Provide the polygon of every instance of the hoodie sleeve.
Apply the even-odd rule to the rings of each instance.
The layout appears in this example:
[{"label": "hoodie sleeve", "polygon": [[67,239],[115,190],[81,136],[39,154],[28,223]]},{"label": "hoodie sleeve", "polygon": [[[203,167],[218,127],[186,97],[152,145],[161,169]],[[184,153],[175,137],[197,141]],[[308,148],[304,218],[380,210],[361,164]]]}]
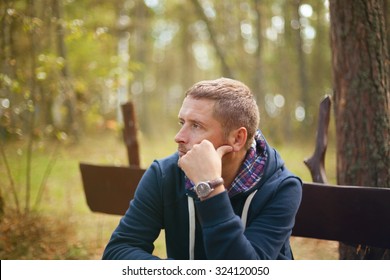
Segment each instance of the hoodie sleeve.
[{"label": "hoodie sleeve", "polygon": [[[240,217],[234,214],[227,192],[222,193],[202,202],[197,202],[198,217],[202,226],[207,258],[212,259],[268,259],[289,258],[290,248],[285,248],[293,228],[296,214],[301,200],[301,181],[295,177],[291,177],[283,181],[275,188],[264,188],[257,192],[252,202],[249,210],[247,227],[244,229]],[[283,252],[284,249],[288,252]]]},{"label": "hoodie sleeve", "polygon": [[150,168],[146,171],[138,185],[134,198],[130,203],[129,208],[121,219],[118,226],[114,231],[103,253],[103,259],[125,259],[129,260],[142,259],[159,259],[152,254],[154,247],[153,242],[156,240],[161,230],[163,217],[161,195],[158,177],[159,170],[156,163],[153,163]]}]

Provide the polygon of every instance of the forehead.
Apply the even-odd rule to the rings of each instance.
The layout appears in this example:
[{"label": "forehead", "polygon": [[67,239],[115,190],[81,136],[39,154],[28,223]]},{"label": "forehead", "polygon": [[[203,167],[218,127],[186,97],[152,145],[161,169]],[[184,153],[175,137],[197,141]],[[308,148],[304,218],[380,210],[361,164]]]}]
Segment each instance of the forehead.
[{"label": "forehead", "polygon": [[182,106],[179,112],[179,118],[181,118],[186,119],[186,118],[200,121],[205,120],[212,120],[210,119],[216,120],[213,116],[214,106],[215,102],[214,100],[206,99],[195,99],[191,97],[186,97],[183,102]]}]

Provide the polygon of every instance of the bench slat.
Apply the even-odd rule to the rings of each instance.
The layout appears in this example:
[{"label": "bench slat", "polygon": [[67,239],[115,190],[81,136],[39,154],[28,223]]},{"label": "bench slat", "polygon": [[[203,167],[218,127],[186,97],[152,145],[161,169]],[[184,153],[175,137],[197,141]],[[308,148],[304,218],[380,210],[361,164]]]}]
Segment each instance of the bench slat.
[{"label": "bench slat", "polygon": [[351,244],[362,244],[384,248],[390,248],[390,189],[384,188],[327,185],[305,182],[303,186],[303,193],[302,202],[297,215],[293,235],[297,236],[320,239],[340,241]]},{"label": "bench slat", "polygon": [[110,214],[123,215],[129,206],[129,202],[133,197],[137,186],[145,170],[137,167],[111,166],[91,165],[93,164],[80,163],[79,165],[82,177],[82,180],[88,206],[94,212],[98,212]]}]

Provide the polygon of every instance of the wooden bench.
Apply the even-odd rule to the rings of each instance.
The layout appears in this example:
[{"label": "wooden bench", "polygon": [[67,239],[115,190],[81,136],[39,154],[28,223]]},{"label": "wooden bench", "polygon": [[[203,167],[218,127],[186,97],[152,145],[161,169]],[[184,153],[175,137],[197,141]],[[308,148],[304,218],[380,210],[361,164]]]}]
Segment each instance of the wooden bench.
[{"label": "wooden bench", "polygon": [[[390,249],[390,190],[382,188],[328,185],[304,182],[303,187],[303,198],[296,219],[293,235],[296,236],[361,244]],[[123,215],[129,206],[129,201],[133,197],[137,184],[143,173],[143,169],[127,167],[101,166],[81,163],[80,168],[88,206],[92,211],[110,214]]]},{"label": "wooden bench", "polygon": [[[312,174],[313,180],[321,183],[304,182],[302,201],[296,217],[296,221],[292,235],[296,236],[327,240],[339,241],[349,244],[361,244],[381,248],[390,249],[390,189],[386,188],[332,185],[327,184],[323,165],[326,148],[326,133],[328,117],[326,113],[327,101],[321,103],[319,127],[317,134],[317,145],[313,156],[305,162],[308,166]],[[129,158],[130,167],[104,166],[85,163],[80,163],[80,168],[87,204],[92,211],[110,214],[123,215],[127,209],[140,179],[145,170],[132,163]],[[132,136],[125,138],[131,140],[125,142],[128,149],[139,148],[131,142],[137,137]],[[134,155],[138,161],[139,157],[135,151],[127,153]],[[126,122],[134,126],[134,119]]]}]

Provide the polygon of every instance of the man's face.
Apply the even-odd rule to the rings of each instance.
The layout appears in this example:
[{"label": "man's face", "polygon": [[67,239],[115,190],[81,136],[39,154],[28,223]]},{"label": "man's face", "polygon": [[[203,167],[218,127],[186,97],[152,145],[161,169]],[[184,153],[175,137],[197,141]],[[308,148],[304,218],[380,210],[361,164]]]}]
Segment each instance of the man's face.
[{"label": "man's face", "polygon": [[178,116],[181,128],[175,137],[175,142],[178,143],[178,151],[180,157],[192,148],[192,146],[199,143],[205,139],[209,140],[214,146],[216,148],[226,143],[220,122],[213,117],[213,107],[216,101],[205,99],[195,99],[187,96],[184,100]]}]

